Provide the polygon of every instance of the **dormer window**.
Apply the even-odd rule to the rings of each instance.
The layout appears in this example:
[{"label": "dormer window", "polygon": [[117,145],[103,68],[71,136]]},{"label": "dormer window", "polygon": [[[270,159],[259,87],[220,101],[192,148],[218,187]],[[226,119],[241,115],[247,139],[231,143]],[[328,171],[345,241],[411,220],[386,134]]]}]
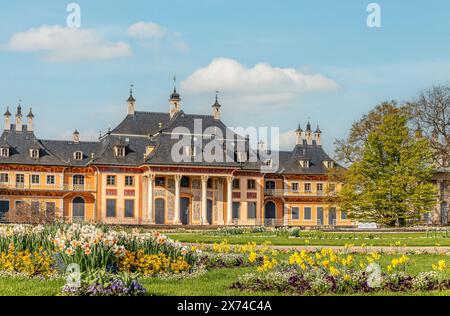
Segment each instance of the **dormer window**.
[{"label": "dormer window", "polygon": [[324,164],[327,169],[331,169],[334,168],[334,162],[331,160],[328,160],[324,161]]},{"label": "dormer window", "polygon": [[309,168],[310,166],[310,161],[305,159],[301,160],[299,162],[302,168]]},{"label": "dormer window", "polygon": [[30,154],[31,158],[36,159],[40,158],[39,157],[39,149],[30,149]]},{"label": "dormer window", "polygon": [[9,157],[9,148],[1,148],[0,151],[0,156],[3,157]]},{"label": "dormer window", "polygon": [[117,157],[125,157],[125,147],[121,146],[116,146],[115,149],[115,153]]},{"label": "dormer window", "polygon": [[83,160],[83,153],[80,151],[78,151],[74,153],[74,159],[77,160]]},{"label": "dormer window", "polygon": [[242,163],[246,161],[247,159],[247,153],[245,152],[237,152],[237,162]]},{"label": "dormer window", "polygon": [[273,160],[269,159],[265,161],[265,165],[269,167],[273,166],[272,165],[272,161]]}]

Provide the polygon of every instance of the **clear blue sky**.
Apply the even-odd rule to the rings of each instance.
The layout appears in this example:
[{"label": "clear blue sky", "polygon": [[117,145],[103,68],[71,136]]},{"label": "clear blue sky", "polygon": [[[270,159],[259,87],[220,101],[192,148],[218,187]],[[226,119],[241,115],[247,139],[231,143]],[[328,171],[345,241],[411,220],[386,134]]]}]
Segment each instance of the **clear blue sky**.
[{"label": "clear blue sky", "polygon": [[[313,125],[320,124],[327,150],[332,151],[334,138],[346,136],[353,122],[379,102],[394,99],[401,101],[410,99],[433,84],[448,83],[450,75],[450,2],[445,0],[421,1],[402,0],[388,1],[337,0],[305,1],[294,0],[274,1],[255,0],[129,1],[75,0],[81,6],[81,30],[87,31],[80,37],[65,34],[68,1],[55,0],[3,2],[0,12],[0,104],[4,109],[8,105],[14,110],[20,98],[27,112],[31,105],[36,116],[36,134],[43,138],[67,137],[76,127],[86,139],[120,122],[126,113],[126,103],[129,84],[134,83],[138,110],[167,111],[173,74],[179,78],[184,111],[210,113],[215,89],[220,90],[224,121],[231,126],[279,126],[284,133],[295,129],[300,122],[304,125],[310,116]],[[301,75],[319,74],[328,82],[315,89],[299,86],[279,74],[289,69]],[[237,64],[235,74],[239,79],[236,84],[222,84],[220,76],[226,72],[207,66],[219,59]],[[368,28],[366,7],[371,1],[381,5],[381,28]],[[138,22],[155,27],[143,33],[132,33],[129,28]],[[259,63],[267,64],[263,82],[252,68]],[[191,76],[201,68],[214,79],[201,80],[202,76]]]}]

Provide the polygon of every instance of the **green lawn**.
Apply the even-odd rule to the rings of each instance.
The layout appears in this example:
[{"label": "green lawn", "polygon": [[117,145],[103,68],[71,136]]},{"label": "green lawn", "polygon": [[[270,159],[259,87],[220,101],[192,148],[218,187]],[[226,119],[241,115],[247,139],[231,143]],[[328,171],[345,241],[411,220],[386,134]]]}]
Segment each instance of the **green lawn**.
[{"label": "green lawn", "polygon": [[268,232],[258,233],[246,233],[239,235],[215,235],[210,232],[167,232],[168,236],[181,242],[192,243],[206,243],[208,244],[219,243],[226,239],[231,244],[245,244],[249,242],[253,242],[261,244],[267,241],[274,245],[284,245],[299,246],[306,245],[343,246],[347,244],[352,244],[356,246],[364,245],[369,246],[388,246],[393,245],[399,241],[402,245],[411,246],[429,246],[433,247],[440,246],[450,246],[450,238],[443,237],[441,233],[435,237],[427,237],[427,233],[325,233],[303,233],[298,237],[294,238],[285,236],[277,236],[273,233]]},{"label": "green lawn", "polygon": [[[144,285],[148,290],[150,295],[164,296],[168,295],[175,296],[231,296],[236,295],[240,296],[247,295],[280,295],[277,293],[265,293],[243,292],[236,290],[231,290],[230,285],[235,282],[238,276],[250,272],[255,271],[255,268],[237,268],[233,269],[218,269],[212,270],[201,276],[193,279],[179,280],[175,281],[171,280],[147,279],[142,281]],[[22,296],[51,296],[58,295],[65,282],[64,279],[42,281],[20,278],[0,277],[0,296],[7,296],[17,295]],[[441,255],[412,255],[410,258],[411,262],[408,269],[408,273],[414,275],[422,271],[427,271],[431,270],[431,264],[443,259],[450,265],[449,257]],[[443,292],[432,292],[414,293],[414,295],[450,295],[450,291]],[[383,256],[381,263],[385,267],[394,256]],[[405,295],[402,293],[398,293],[380,292],[372,295]],[[354,257],[357,259],[364,255],[358,255]]]}]

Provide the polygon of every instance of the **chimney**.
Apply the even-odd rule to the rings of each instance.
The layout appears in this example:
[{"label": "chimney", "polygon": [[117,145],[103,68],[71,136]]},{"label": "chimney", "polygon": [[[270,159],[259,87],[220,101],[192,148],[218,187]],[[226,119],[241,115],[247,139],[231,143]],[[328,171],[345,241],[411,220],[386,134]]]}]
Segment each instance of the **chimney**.
[{"label": "chimney", "polygon": [[213,111],[213,115],[215,120],[220,120],[221,116],[221,105],[218,101],[218,91],[216,91],[216,97],[215,102],[212,107]]},{"label": "chimney", "polygon": [[16,119],[15,121],[16,125],[15,127],[17,132],[21,132],[22,130],[22,116],[21,105],[19,104],[17,108],[17,112],[15,117]]},{"label": "chimney", "polygon": [[73,142],[77,144],[80,142],[80,135],[78,131],[76,129],[73,134]]},{"label": "chimney", "polygon": [[32,113],[32,109],[31,107],[28,116],[27,114],[28,122],[27,131],[29,132],[33,132],[34,129],[33,124],[34,114]]},{"label": "chimney", "polygon": [[5,113],[4,112],[5,119],[5,123],[4,130],[6,131],[10,131],[11,129],[11,114],[9,110],[9,107],[7,107],[7,109]]},{"label": "chimney", "polygon": [[317,128],[314,134],[314,140],[315,138],[316,145],[320,146],[322,145],[321,140],[321,136],[322,132],[319,127],[319,125],[317,125]]},{"label": "chimney", "polygon": [[297,130],[295,131],[296,137],[296,145],[302,145],[303,143],[303,131],[299,123]]},{"label": "chimney", "polygon": [[136,101],[133,96],[133,85],[131,85],[130,90],[130,95],[127,101],[128,107],[127,114],[130,115],[134,115],[135,113],[135,101]]}]

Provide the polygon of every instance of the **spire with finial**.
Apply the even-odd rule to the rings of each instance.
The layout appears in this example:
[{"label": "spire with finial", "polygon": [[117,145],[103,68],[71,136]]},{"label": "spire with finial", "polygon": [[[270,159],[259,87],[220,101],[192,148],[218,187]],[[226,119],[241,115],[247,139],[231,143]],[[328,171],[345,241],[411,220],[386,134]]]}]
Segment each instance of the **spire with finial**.
[{"label": "spire with finial", "polygon": [[136,101],[133,96],[133,91],[134,85],[130,85],[130,95],[127,101],[130,102],[134,102]]},{"label": "spire with finial", "polygon": [[32,109],[30,106],[30,110],[28,116],[27,114],[28,121],[28,125],[27,129],[30,133],[31,132],[34,130],[33,123],[34,115],[32,111]]},{"label": "spire with finial", "polygon": [[80,139],[80,134],[76,128],[73,134],[73,142],[75,143],[79,143]]},{"label": "spire with finial", "polygon": [[5,113],[4,114],[5,117],[11,117],[11,112],[10,114],[9,106],[7,106],[7,109]]},{"label": "spire with finial", "polygon": [[173,77],[174,84],[174,88],[173,92],[170,97],[170,100],[176,101],[180,101],[181,100],[180,95],[177,91],[176,86],[176,76]]},{"label": "spire with finial", "polygon": [[215,120],[220,120],[221,114],[221,105],[218,100],[219,91],[216,91],[215,103],[212,105],[213,111],[213,115]]},{"label": "spire with finial", "polygon": [[17,132],[21,132],[22,130],[22,113],[21,100],[19,100],[19,103],[17,108],[16,117],[15,124],[16,122],[16,130]]},{"label": "spire with finial", "polygon": [[307,143],[308,145],[312,145],[313,139],[313,134],[312,132],[310,120],[308,120],[308,121],[305,134]]},{"label": "spire with finial", "polygon": [[170,96],[169,102],[170,104],[170,109],[169,114],[170,112],[170,118],[173,118],[179,111],[180,113],[180,105],[181,101],[180,94],[177,92],[176,87],[176,78],[175,75],[173,79],[174,83],[174,88],[173,92]]},{"label": "spire with finial", "polygon": [[299,123],[298,127],[295,132],[296,136],[296,144],[298,145],[302,145],[303,143],[303,131],[300,124]]},{"label": "spire with finial", "polygon": [[9,106],[8,105],[6,112],[4,114],[5,118],[5,122],[4,129],[6,131],[10,131],[11,129],[11,114],[9,110]]},{"label": "spire with finial", "polygon": [[133,96],[133,91],[134,85],[130,85],[130,95],[127,101],[128,106],[128,110],[127,111],[128,115],[134,115],[135,113],[135,101],[136,101]]},{"label": "spire with finial", "polygon": [[308,120],[306,131],[308,132],[312,131],[310,121]]},{"label": "spire with finial", "polygon": [[316,144],[317,145],[321,145],[321,136],[322,132],[319,127],[319,125],[317,125],[316,132],[315,130],[314,136]]}]

